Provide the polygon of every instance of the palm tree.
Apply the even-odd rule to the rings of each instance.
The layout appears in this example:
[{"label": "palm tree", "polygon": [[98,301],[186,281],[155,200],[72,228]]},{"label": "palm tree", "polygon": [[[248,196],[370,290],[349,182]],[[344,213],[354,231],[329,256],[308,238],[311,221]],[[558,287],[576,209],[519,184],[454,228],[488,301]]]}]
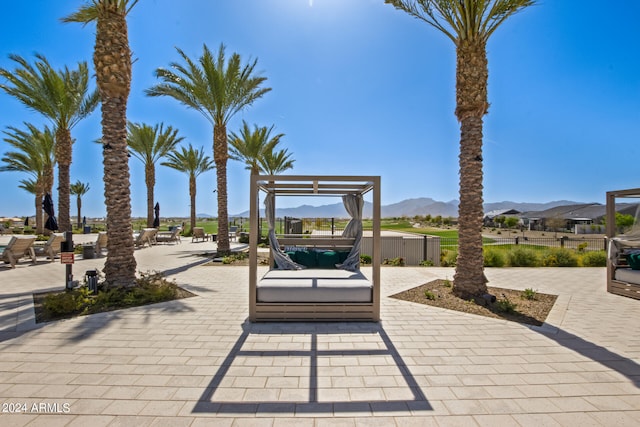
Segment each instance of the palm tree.
[{"label": "palm tree", "polygon": [[165,129],[162,123],[153,127],[146,124],[141,124],[129,122],[128,127],[128,136],[127,140],[130,153],[144,164],[145,170],[145,181],[147,188],[147,227],[153,227],[154,217],[154,197],[155,175],[155,163],[173,150],[184,138],[177,136],[178,130],[169,126]]},{"label": "palm tree", "polygon": [[270,175],[275,175],[293,168],[294,159],[292,159],[290,154],[287,149],[283,149],[276,152],[271,151],[264,153],[263,157],[259,160],[261,170]]},{"label": "palm tree", "polygon": [[190,143],[188,148],[181,147],[181,151],[175,150],[167,155],[167,161],[160,164],[188,174],[189,178],[190,212],[190,230],[194,229],[196,222],[196,178],[204,172],[214,169],[214,163],[209,157],[204,154],[204,149],[194,149]]},{"label": "palm tree", "polygon": [[459,248],[456,271],[454,278],[454,293],[464,299],[478,296],[487,292],[486,281],[483,270],[482,231],[483,209],[483,159],[482,154],[483,132],[483,116],[487,113],[489,104],[487,96],[488,64],[486,52],[486,45],[489,38],[501,23],[518,11],[533,4],[536,0],[384,0],[386,2],[416,18],[422,20],[444,33],[455,44],[457,56],[456,77],[456,108],[455,113],[460,125],[461,132],[459,162],[460,173],[459,234]]},{"label": "palm tree", "polygon": [[77,228],[80,229],[82,225],[82,219],[81,212],[82,202],[81,198],[88,192],[90,188],[89,183],[83,183],[79,180],[72,184],[71,183],[70,190],[71,194],[77,196]]},{"label": "palm tree", "polygon": [[29,64],[27,60],[15,54],[8,57],[19,66],[14,70],[0,69],[0,74],[9,82],[0,85],[5,92],[14,97],[30,109],[44,115],[55,128],[55,149],[58,166],[58,223],[61,231],[71,231],[70,212],[70,177],[69,172],[72,159],[72,142],[71,131],[73,127],[92,112],[100,102],[97,90],[89,92],[89,70],[86,62],[78,62],[78,69],[72,70],[67,67],[59,71],[54,70],[44,55],[36,54],[36,61],[34,65]]},{"label": "palm tree", "polygon": [[254,125],[253,132],[249,127],[247,123],[243,119],[243,125],[240,131],[240,136],[232,132],[229,138],[229,158],[233,160],[244,162],[247,170],[250,170],[251,175],[258,175],[261,171],[260,162],[267,153],[272,153],[274,149],[280,141],[284,134],[278,134],[271,138],[270,134],[273,128],[261,127]]},{"label": "palm tree", "polygon": [[28,182],[33,182],[33,193],[36,199],[35,208],[36,232],[40,234],[44,232],[42,201],[45,193],[51,193],[54,179],[53,172],[55,165],[54,134],[46,125],[42,131],[29,123],[25,123],[27,130],[9,127],[3,133],[7,136],[3,139],[17,151],[6,152],[1,160],[5,165],[0,167],[0,171],[15,171],[28,173],[33,178]]},{"label": "palm tree", "polygon": [[182,50],[176,49],[186,64],[170,63],[171,70],[160,68],[156,69],[156,76],[163,81],[145,92],[150,96],[170,96],[186,106],[199,112],[213,125],[213,149],[217,180],[218,222],[218,253],[229,254],[230,250],[227,201],[227,161],[228,157],[227,124],[234,115],[272,89],[260,87],[266,78],[254,74],[257,59],[243,65],[239,54],[235,53],[227,60],[225,53],[225,47],[221,44],[216,57],[204,44],[204,52],[197,62],[192,61]]},{"label": "palm tree", "polygon": [[127,104],[131,83],[131,52],[129,44],[126,17],[138,0],[91,0],[75,13],[63,19],[64,22],[97,23],[97,28],[93,59],[102,106],[102,130],[105,201],[107,212],[108,253],[104,268],[105,280],[109,285],[124,286],[134,286],[136,278],[136,261],[134,257],[134,244],[131,218],[130,177],[128,162],[127,137]]}]

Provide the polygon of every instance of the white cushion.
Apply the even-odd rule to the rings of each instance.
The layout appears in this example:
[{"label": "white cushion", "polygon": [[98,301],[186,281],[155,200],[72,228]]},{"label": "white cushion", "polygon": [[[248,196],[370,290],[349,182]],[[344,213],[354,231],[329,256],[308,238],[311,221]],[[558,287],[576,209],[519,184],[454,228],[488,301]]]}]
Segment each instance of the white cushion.
[{"label": "white cushion", "polygon": [[339,303],[367,303],[372,301],[372,283],[360,272],[352,272],[344,270],[324,269],[306,269],[302,270],[271,270],[260,280],[257,286],[257,302],[304,303],[334,302]]},{"label": "white cushion", "polygon": [[616,280],[640,285],[640,270],[633,270],[629,268],[618,268],[615,272],[615,276]]}]

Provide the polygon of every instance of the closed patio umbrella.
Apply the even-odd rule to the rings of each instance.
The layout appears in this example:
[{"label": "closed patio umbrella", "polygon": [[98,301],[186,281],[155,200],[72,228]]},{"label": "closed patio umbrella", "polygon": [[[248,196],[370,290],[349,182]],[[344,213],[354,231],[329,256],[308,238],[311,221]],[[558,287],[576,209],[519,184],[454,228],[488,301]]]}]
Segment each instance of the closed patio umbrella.
[{"label": "closed patio umbrella", "polygon": [[160,224],[160,219],[159,215],[160,209],[159,203],[157,202],[154,208],[154,219],[153,226],[154,228],[158,228]]},{"label": "closed patio umbrella", "polygon": [[44,198],[42,206],[43,206],[43,209],[48,216],[48,218],[45,224],[45,228],[49,230],[54,231],[58,230],[58,226],[57,221],[55,217],[53,200],[52,200],[51,196],[48,192]]}]

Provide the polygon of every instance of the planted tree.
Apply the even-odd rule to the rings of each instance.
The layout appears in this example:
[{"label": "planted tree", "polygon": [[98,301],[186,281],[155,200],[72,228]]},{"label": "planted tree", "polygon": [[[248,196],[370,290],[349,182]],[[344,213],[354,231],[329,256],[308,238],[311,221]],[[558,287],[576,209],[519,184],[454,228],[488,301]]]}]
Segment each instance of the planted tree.
[{"label": "planted tree", "polygon": [[109,285],[124,286],[134,286],[136,277],[136,262],[134,256],[134,243],[131,219],[130,178],[128,163],[127,136],[127,104],[131,82],[131,52],[129,44],[126,17],[138,0],[91,0],[75,13],[63,19],[64,22],[96,23],[97,30],[93,57],[96,77],[102,105],[102,131],[105,198],[107,213],[108,253],[104,268],[105,280]]},{"label": "planted tree", "polygon": [[0,171],[15,171],[29,174],[32,178],[28,180],[23,180],[20,187],[35,195],[35,207],[36,231],[39,235],[44,233],[44,227],[42,203],[45,193],[51,193],[54,179],[55,155],[55,145],[53,132],[46,125],[42,131],[30,123],[25,123],[27,130],[9,127],[3,132],[6,136],[3,140],[16,150],[6,152],[1,160],[4,166],[0,166]]},{"label": "planted tree", "polygon": [[205,155],[202,146],[200,150],[193,148],[190,143],[188,148],[181,147],[181,151],[175,150],[167,155],[167,160],[161,164],[187,174],[189,178],[190,212],[190,227],[191,233],[196,223],[196,180],[199,175],[214,168],[214,163],[209,157]]},{"label": "planted tree", "polygon": [[250,105],[271,89],[261,87],[266,78],[256,74],[257,59],[244,64],[239,54],[234,53],[227,59],[224,45],[220,46],[216,56],[204,44],[203,55],[194,62],[181,49],[177,50],[185,64],[171,63],[170,69],[158,68],[155,75],[163,81],[145,92],[150,96],[168,96],[201,113],[213,127],[213,150],[216,167],[218,214],[218,254],[230,254],[227,196],[227,164],[228,156],[227,125],[234,115]]},{"label": "planted tree", "polygon": [[487,293],[486,280],[483,270],[482,226],[483,220],[483,158],[482,154],[483,132],[483,116],[487,113],[489,104],[487,94],[488,68],[486,45],[493,32],[508,18],[520,10],[533,4],[535,0],[384,0],[389,3],[439,30],[455,44],[457,57],[456,74],[456,116],[460,124],[460,144],[459,165],[460,171],[459,202],[459,249],[454,280],[454,294],[465,299]]},{"label": "planted tree", "polygon": [[275,148],[279,143],[284,134],[279,134],[271,137],[271,133],[273,126],[271,128],[254,126],[253,131],[243,119],[243,125],[239,134],[231,133],[229,139],[229,155],[230,159],[243,162],[246,166],[245,169],[249,170],[251,175],[258,175],[262,170],[260,163],[267,153],[272,153]]},{"label": "planted tree", "polygon": [[127,140],[130,152],[132,156],[138,159],[143,163],[145,170],[145,181],[147,189],[147,227],[153,227],[154,219],[154,203],[155,167],[156,162],[165,157],[174,150],[178,143],[179,143],[185,138],[177,135],[179,131],[169,126],[165,129],[162,123],[153,127],[146,124],[130,123],[128,125],[128,136]]},{"label": "planted tree", "polygon": [[17,99],[28,108],[41,114],[50,121],[55,130],[55,153],[58,166],[58,223],[60,231],[71,231],[70,210],[70,165],[72,161],[72,142],[71,131],[73,127],[92,112],[99,103],[98,91],[89,91],[89,75],[87,62],[79,62],[77,69],[66,68],[57,72],[43,55],[37,54],[35,64],[31,64],[19,55],[12,55],[8,57],[18,65],[15,70],[0,69],[0,75],[6,79],[7,83],[0,84],[0,88]]},{"label": "planted tree", "polygon": [[79,230],[82,226],[82,217],[81,212],[82,202],[81,198],[88,192],[90,188],[89,183],[83,183],[79,180],[72,184],[71,185],[70,190],[71,194],[77,196],[77,227]]}]

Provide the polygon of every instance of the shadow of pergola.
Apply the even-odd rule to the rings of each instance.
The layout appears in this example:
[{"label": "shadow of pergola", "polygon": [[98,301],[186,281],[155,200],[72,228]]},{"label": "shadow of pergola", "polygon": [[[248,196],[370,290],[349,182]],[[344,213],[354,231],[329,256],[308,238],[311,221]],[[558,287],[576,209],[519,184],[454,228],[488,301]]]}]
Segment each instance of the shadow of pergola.
[{"label": "shadow of pergola", "polygon": [[[192,413],[237,414],[280,414],[285,413],[293,415],[339,413],[367,414],[406,411],[429,411],[434,410],[381,324],[361,322],[339,323],[266,323],[253,324],[246,321],[242,326],[243,331],[213,377],[193,409]],[[248,360],[265,356],[270,357],[295,358],[309,358],[309,363],[303,367],[308,369],[308,389],[304,398],[250,401],[241,396],[233,400],[216,398],[217,392],[221,387],[230,369],[239,359]],[[397,399],[383,397],[371,399],[367,394],[364,385],[356,388],[363,391],[363,397],[359,398],[352,395],[346,400],[319,398],[319,392],[321,379],[325,383],[328,378],[323,378],[322,371],[328,365],[319,363],[322,358],[364,357],[391,357],[394,363],[393,369],[398,378],[403,378],[402,396]],[[308,336],[309,340],[303,348],[281,349],[287,342],[266,344],[264,349],[244,349],[246,343],[253,337],[258,337],[258,342],[266,343],[270,337],[297,337],[298,344]],[[356,337],[356,343],[350,347],[348,343],[332,342],[330,346],[319,344],[319,339],[333,334],[347,335]],[[257,362],[255,376],[260,376],[261,365]],[[388,358],[381,366],[389,368]],[[349,367],[345,366],[347,377],[349,376]],[[265,347],[275,347],[279,349],[269,349]],[[332,393],[330,387],[326,393]]]}]

